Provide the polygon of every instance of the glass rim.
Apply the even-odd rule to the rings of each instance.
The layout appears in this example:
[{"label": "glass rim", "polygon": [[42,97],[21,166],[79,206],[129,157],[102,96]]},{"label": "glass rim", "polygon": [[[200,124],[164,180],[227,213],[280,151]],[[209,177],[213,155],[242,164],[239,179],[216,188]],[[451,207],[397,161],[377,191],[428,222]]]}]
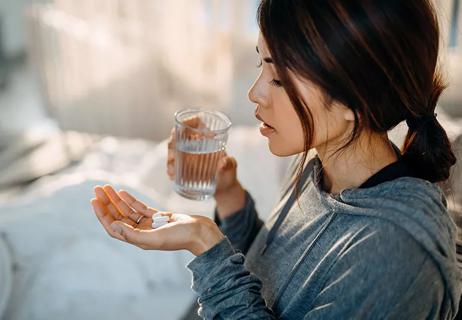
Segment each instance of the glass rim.
[{"label": "glass rim", "polygon": [[[187,108],[176,111],[174,115],[175,123],[179,125],[195,131],[198,132],[211,132],[219,134],[224,133],[228,131],[232,124],[232,123],[228,116],[222,112],[217,110],[208,110],[201,108],[197,108],[191,107],[193,108]],[[217,115],[223,120],[224,120],[226,126],[222,129],[212,130],[205,128],[195,128],[184,123],[178,120],[178,116],[185,113],[189,113],[187,112],[203,112],[209,114],[211,114],[217,116]]]}]

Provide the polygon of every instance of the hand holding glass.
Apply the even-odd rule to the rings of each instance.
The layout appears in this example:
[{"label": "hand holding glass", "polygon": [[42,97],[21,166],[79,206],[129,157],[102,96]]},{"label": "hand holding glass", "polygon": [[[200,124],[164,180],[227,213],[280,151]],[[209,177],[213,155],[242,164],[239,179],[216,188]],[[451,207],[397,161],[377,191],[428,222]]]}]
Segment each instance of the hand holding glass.
[{"label": "hand holding glass", "polygon": [[175,177],[174,188],[177,193],[189,199],[198,200],[208,199],[214,195],[216,187],[216,174],[218,163],[225,154],[228,132],[231,122],[227,116],[220,112],[197,109],[187,109],[176,112],[175,118],[174,175]]}]

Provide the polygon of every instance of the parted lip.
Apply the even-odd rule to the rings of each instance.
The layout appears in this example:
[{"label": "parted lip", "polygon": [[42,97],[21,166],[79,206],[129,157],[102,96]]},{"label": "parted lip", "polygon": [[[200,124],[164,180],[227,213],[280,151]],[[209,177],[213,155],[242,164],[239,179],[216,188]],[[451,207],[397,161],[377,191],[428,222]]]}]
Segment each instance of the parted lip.
[{"label": "parted lip", "polygon": [[259,112],[255,112],[255,116],[257,119],[265,124],[270,127],[273,128],[272,126],[265,121],[263,119],[258,113]]}]

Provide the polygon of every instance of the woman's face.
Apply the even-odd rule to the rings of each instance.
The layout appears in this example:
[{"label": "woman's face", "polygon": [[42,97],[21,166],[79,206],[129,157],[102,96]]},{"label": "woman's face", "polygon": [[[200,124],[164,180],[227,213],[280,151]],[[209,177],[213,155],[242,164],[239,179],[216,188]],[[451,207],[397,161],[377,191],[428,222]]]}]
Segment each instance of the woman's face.
[{"label": "woman's face", "polygon": [[[302,126],[298,116],[286,92],[280,82],[264,39],[260,33],[257,48],[262,63],[261,71],[248,93],[249,99],[257,105],[255,112],[256,116],[262,123],[260,130],[262,134],[267,137],[270,150],[276,156],[290,156],[304,151],[304,139]],[[332,104],[330,108],[326,108],[321,92],[317,86],[306,80],[302,80],[291,74],[294,82],[301,95],[302,99],[308,107],[313,117],[314,133],[312,148],[318,148],[331,146],[335,148],[336,145],[341,146],[343,142],[342,138],[352,130],[354,117],[352,111],[345,107],[336,103]]]}]

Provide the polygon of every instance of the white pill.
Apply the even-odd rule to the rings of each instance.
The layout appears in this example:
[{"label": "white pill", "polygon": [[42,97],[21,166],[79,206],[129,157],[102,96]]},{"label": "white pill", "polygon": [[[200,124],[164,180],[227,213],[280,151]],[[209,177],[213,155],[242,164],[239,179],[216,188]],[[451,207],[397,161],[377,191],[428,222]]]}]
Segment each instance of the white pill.
[{"label": "white pill", "polygon": [[153,219],[153,222],[169,222],[170,217],[166,216],[162,216],[164,217],[157,217]]},{"label": "white pill", "polygon": [[165,214],[167,214],[167,212],[164,212],[160,211],[152,215],[152,219],[156,218],[157,217],[165,217]]},{"label": "white pill", "polygon": [[156,223],[152,223],[152,228],[155,229],[163,226],[169,223],[167,222],[158,222],[160,223],[154,222]]},{"label": "white pill", "polygon": [[157,224],[166,224],[170,222],[168,221],[155,221],[152,223]]}]

